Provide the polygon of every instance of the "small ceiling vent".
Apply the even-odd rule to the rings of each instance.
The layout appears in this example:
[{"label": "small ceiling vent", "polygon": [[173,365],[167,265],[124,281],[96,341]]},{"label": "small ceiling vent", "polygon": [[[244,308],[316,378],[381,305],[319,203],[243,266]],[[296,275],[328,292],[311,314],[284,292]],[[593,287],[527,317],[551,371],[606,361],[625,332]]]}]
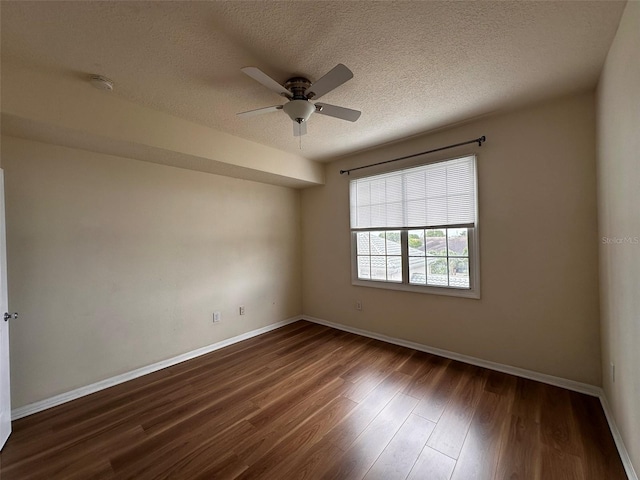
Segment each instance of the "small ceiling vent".
[{"label": "small ceiling vent", "polygon": [[113,81],[103,76],[99,75],[90,75],[90,81],[91,85],[98,89],[106,91],[113,91]]}]

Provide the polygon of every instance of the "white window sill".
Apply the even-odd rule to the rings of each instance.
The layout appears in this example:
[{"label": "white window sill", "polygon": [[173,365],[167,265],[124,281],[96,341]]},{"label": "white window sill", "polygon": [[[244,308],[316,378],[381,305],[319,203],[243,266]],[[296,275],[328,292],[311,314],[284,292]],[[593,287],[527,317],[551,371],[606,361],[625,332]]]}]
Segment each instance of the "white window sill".
[{"label": "white window sill", "polygon": [[439,295],[459,297],[465,298],[480,299],[480,294],[479,289],[466,289],[451,287],[438,287],[414,285],[381,281],[356,279],[352,281],[352,285],[400,291],[405,291],[417,293]]}]

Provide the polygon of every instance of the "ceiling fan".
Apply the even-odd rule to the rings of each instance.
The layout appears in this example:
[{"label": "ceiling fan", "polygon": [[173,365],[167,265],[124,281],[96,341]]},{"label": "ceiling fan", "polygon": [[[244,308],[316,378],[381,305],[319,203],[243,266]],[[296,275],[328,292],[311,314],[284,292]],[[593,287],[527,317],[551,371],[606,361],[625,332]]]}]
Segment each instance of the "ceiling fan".
[{"label": "ceiling fan", "polygon": [[324,103],[310,103],[312,99],[316,100],[354,77],[352,73],[344,64],[339,64],[314,83],[303,77],[292,77],[282,85],[256,67],[244,67],[241,71],[271,90],[289,99],[288,103],[237,113],[238,116],[247,117],[282,110],[293,120],[294,137],[307,134],[306,123],[313,112],[353,122],[360,118],[361,112],[356,110]]}]

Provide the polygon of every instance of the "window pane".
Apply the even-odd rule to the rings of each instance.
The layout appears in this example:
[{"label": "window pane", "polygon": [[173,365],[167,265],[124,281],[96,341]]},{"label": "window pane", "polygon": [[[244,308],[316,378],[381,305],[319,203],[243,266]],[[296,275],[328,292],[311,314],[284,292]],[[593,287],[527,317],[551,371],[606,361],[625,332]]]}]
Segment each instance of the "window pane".
[{"label": "window pane", "polygon": [[464,288],[469,288],[469,262],[467,258],[449,258],[449,285],[453,287]]},{"label": "window pane", "polygon": [[359,232],[356,234],[357,240],[357,255],[370,255],[369,240],[369,236],[370,236],[369,232]]},{"label": "window pane", "polygon": [[370,279],[370,257],[366,256],[357,256],[358,268],[358,279]]},{"label": "window pane", "polygon": [[466,228],[455,228],[453,229],[447,229],[448,237],[448,245],[449,255],[456,256],[468,256],[468,237]]},{"label": "window pane", "polygon": [[401,257],[397,256],[387,257],[387,280],[395,282],[402,282],[402,264]]},{"label": "window pane", "polygon": [[413,257],[409,259],[409,282],[413,284],[426,285],[426,278],[425,259],[422,257]]},{"label": "window pane", "polygon": [[376,280],[386,280],[386,256],[371,256],[371,279]]},{"label": "window pane", "polygon": [[371,231],[370,234],[370,253],[373,255],[385,255],[386,251],[385,242],[385,231]]},{"label": "window pane", "polygon": [[427,284],[429,285],[448,286],[448,267],[446,258],[429,257],[427,260]]},{"label": "window pane", "polygon": [[444,229],[426,229],[426,249],[427,255],[446,256],[446,233]]},{"label": "window pane", "polygon": [[424,256],[425,245],[424,244],[424,230],[409,230],[408,232],[409,252],[409,256]]},{"label": "window pane", "polygon": [[401,248],[400,231],[387,231],[386,234],[386,255],[401,255]]}]

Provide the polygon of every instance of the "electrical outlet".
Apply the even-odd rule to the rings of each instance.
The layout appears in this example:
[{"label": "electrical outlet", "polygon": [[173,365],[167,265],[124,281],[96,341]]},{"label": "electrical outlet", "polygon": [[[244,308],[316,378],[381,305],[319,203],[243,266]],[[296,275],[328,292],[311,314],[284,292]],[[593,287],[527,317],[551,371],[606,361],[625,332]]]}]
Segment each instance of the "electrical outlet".
[{"label": "electrical outlet", "polygon": [[362,309],[362,302],[361,300],[357,300],[355,306],[356,310],[361,311]]},{"label": "electrical outlet", "polygon": [[245,315],[245,308],[244,306],[240,306],[239,309],[239,314],[241,315]]},{"label": "electrical outlet", "polygon": [[612,361],[610,364],[611,370],[611,379],[612,383],[615,383],[615,365]]},{"label": "electrical outlet", "polygon": [[221,314],[219,311],[215,311],[213,314],[213,323],[219,323],[221,320]]}]

